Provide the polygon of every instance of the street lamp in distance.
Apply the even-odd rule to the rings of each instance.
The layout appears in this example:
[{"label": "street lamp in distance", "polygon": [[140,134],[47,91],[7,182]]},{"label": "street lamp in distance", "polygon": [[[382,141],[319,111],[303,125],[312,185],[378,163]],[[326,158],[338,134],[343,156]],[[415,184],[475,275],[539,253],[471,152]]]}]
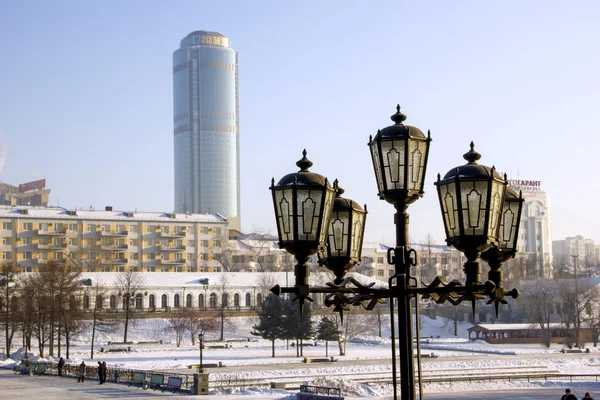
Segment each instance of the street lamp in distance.
[{"label": "street lamp in distance", "polygon": [[205,334],[201,333],[198,335],[199,345],[199,350],[200,360],[199,369],[199,373],[203,373],[203,349],[204,335]]}]

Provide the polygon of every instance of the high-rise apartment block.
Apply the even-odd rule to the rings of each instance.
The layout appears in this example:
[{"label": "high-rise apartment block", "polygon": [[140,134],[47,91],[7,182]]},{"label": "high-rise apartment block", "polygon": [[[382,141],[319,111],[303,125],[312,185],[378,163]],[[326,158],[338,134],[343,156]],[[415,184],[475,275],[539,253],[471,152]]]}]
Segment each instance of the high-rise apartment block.
[{"label": "high-rise apartment block", "polygon": [[176,212],[220,214],[228,219],[231,228],[239,230],[240,222],[240,177],[238,79],[238,62],[237,53],[229,45],[229,39],[220,33],[205,31],[194,31],[184,38],[173,55],[174,158],[174,206]]},{"label": "high-rise apartment block", "polygon": [[0,262],[10,262],[24,272],[34,272],[51,261],[64,262],[88,272],[174,272],[221,271],[219,259],[223,247],[222,242],[228,239],[228,221],[217,214],[188,214],[114,211],[109,207],[102,211],[86,210],[69,210],[57,207],[24,207],[0,206]]}]

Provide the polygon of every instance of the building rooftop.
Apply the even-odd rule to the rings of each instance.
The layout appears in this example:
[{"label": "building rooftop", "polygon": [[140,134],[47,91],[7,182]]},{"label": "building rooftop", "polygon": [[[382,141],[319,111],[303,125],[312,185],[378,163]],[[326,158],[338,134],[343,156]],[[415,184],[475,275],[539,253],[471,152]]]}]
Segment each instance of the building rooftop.
[{"label": "building rooftop", "polygon": [[0,218],[39,219],[89,220],[126,221],[142,221],[161,222],[165,223],[172,222],[178,222],[183,223],[187,222],[222,223],[226,223],[227,219],[219,214],[195,214],[156,212],[121,211],[105,210],[81,210],[75,209],[71,210],[60,207],[7,206],[0,206]]}]

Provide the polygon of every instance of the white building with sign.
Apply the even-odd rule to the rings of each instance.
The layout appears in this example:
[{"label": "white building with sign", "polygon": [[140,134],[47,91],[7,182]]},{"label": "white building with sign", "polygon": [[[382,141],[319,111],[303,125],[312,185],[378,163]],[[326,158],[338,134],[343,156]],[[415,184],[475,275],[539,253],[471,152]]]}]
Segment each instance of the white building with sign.
[{"label": "white building with sign", "polygon": [[550,199],[546,192],[541,190],[541,181],[521,180],[510,180],[509,185],[517,192],[521,191],[524,201],[520,229],[519,229],[518,252],[516,257],[521,259],[521,264],[527,269],[524,272],[525,277],[529,279],[544,278],[552,278],[553,272],[552,238],[550,204]]}]

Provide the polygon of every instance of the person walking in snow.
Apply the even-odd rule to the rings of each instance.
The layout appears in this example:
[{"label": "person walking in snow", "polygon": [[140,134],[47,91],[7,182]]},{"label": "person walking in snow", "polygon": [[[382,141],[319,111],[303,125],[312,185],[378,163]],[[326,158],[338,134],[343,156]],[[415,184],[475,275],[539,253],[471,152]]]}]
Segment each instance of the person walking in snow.
[{"label": "person walking in snow", "polygon": [[84,381],[86,369],[86,365],[84,361],[83,360],[79,366],[78,371],[79,374],[77,383],[81,382],[83,383]]},{"label": "person walking in snow", "polygon": [[97,372],[99,380],[99,384],[101,384],[103,383],[102,374],[102,364],[99,360],[98,363]]},{"label": "person walking in snow", "polygon": [[63,358],[61,356],[57,365],[58,376],[62,376],[62,370],[64,366],[65,362]]},{"label": "person walking in snow", "polygon": [[106,362],[102,362],[102,376],[101,383],[105,383],[107,378],[107,369]]},{"label": "person walking in snow", "polygon": [[565,392],[565,393],[561,398],[561,400],[577,400],[577,398],[572,394],[571,393],[570,389],[566,389]]},{"label": "person walking in snow", "polygon": [[588,393],[587,391],[582,399],[583,400],[593,400],[592,396],[591,398],[589,391]]}]

